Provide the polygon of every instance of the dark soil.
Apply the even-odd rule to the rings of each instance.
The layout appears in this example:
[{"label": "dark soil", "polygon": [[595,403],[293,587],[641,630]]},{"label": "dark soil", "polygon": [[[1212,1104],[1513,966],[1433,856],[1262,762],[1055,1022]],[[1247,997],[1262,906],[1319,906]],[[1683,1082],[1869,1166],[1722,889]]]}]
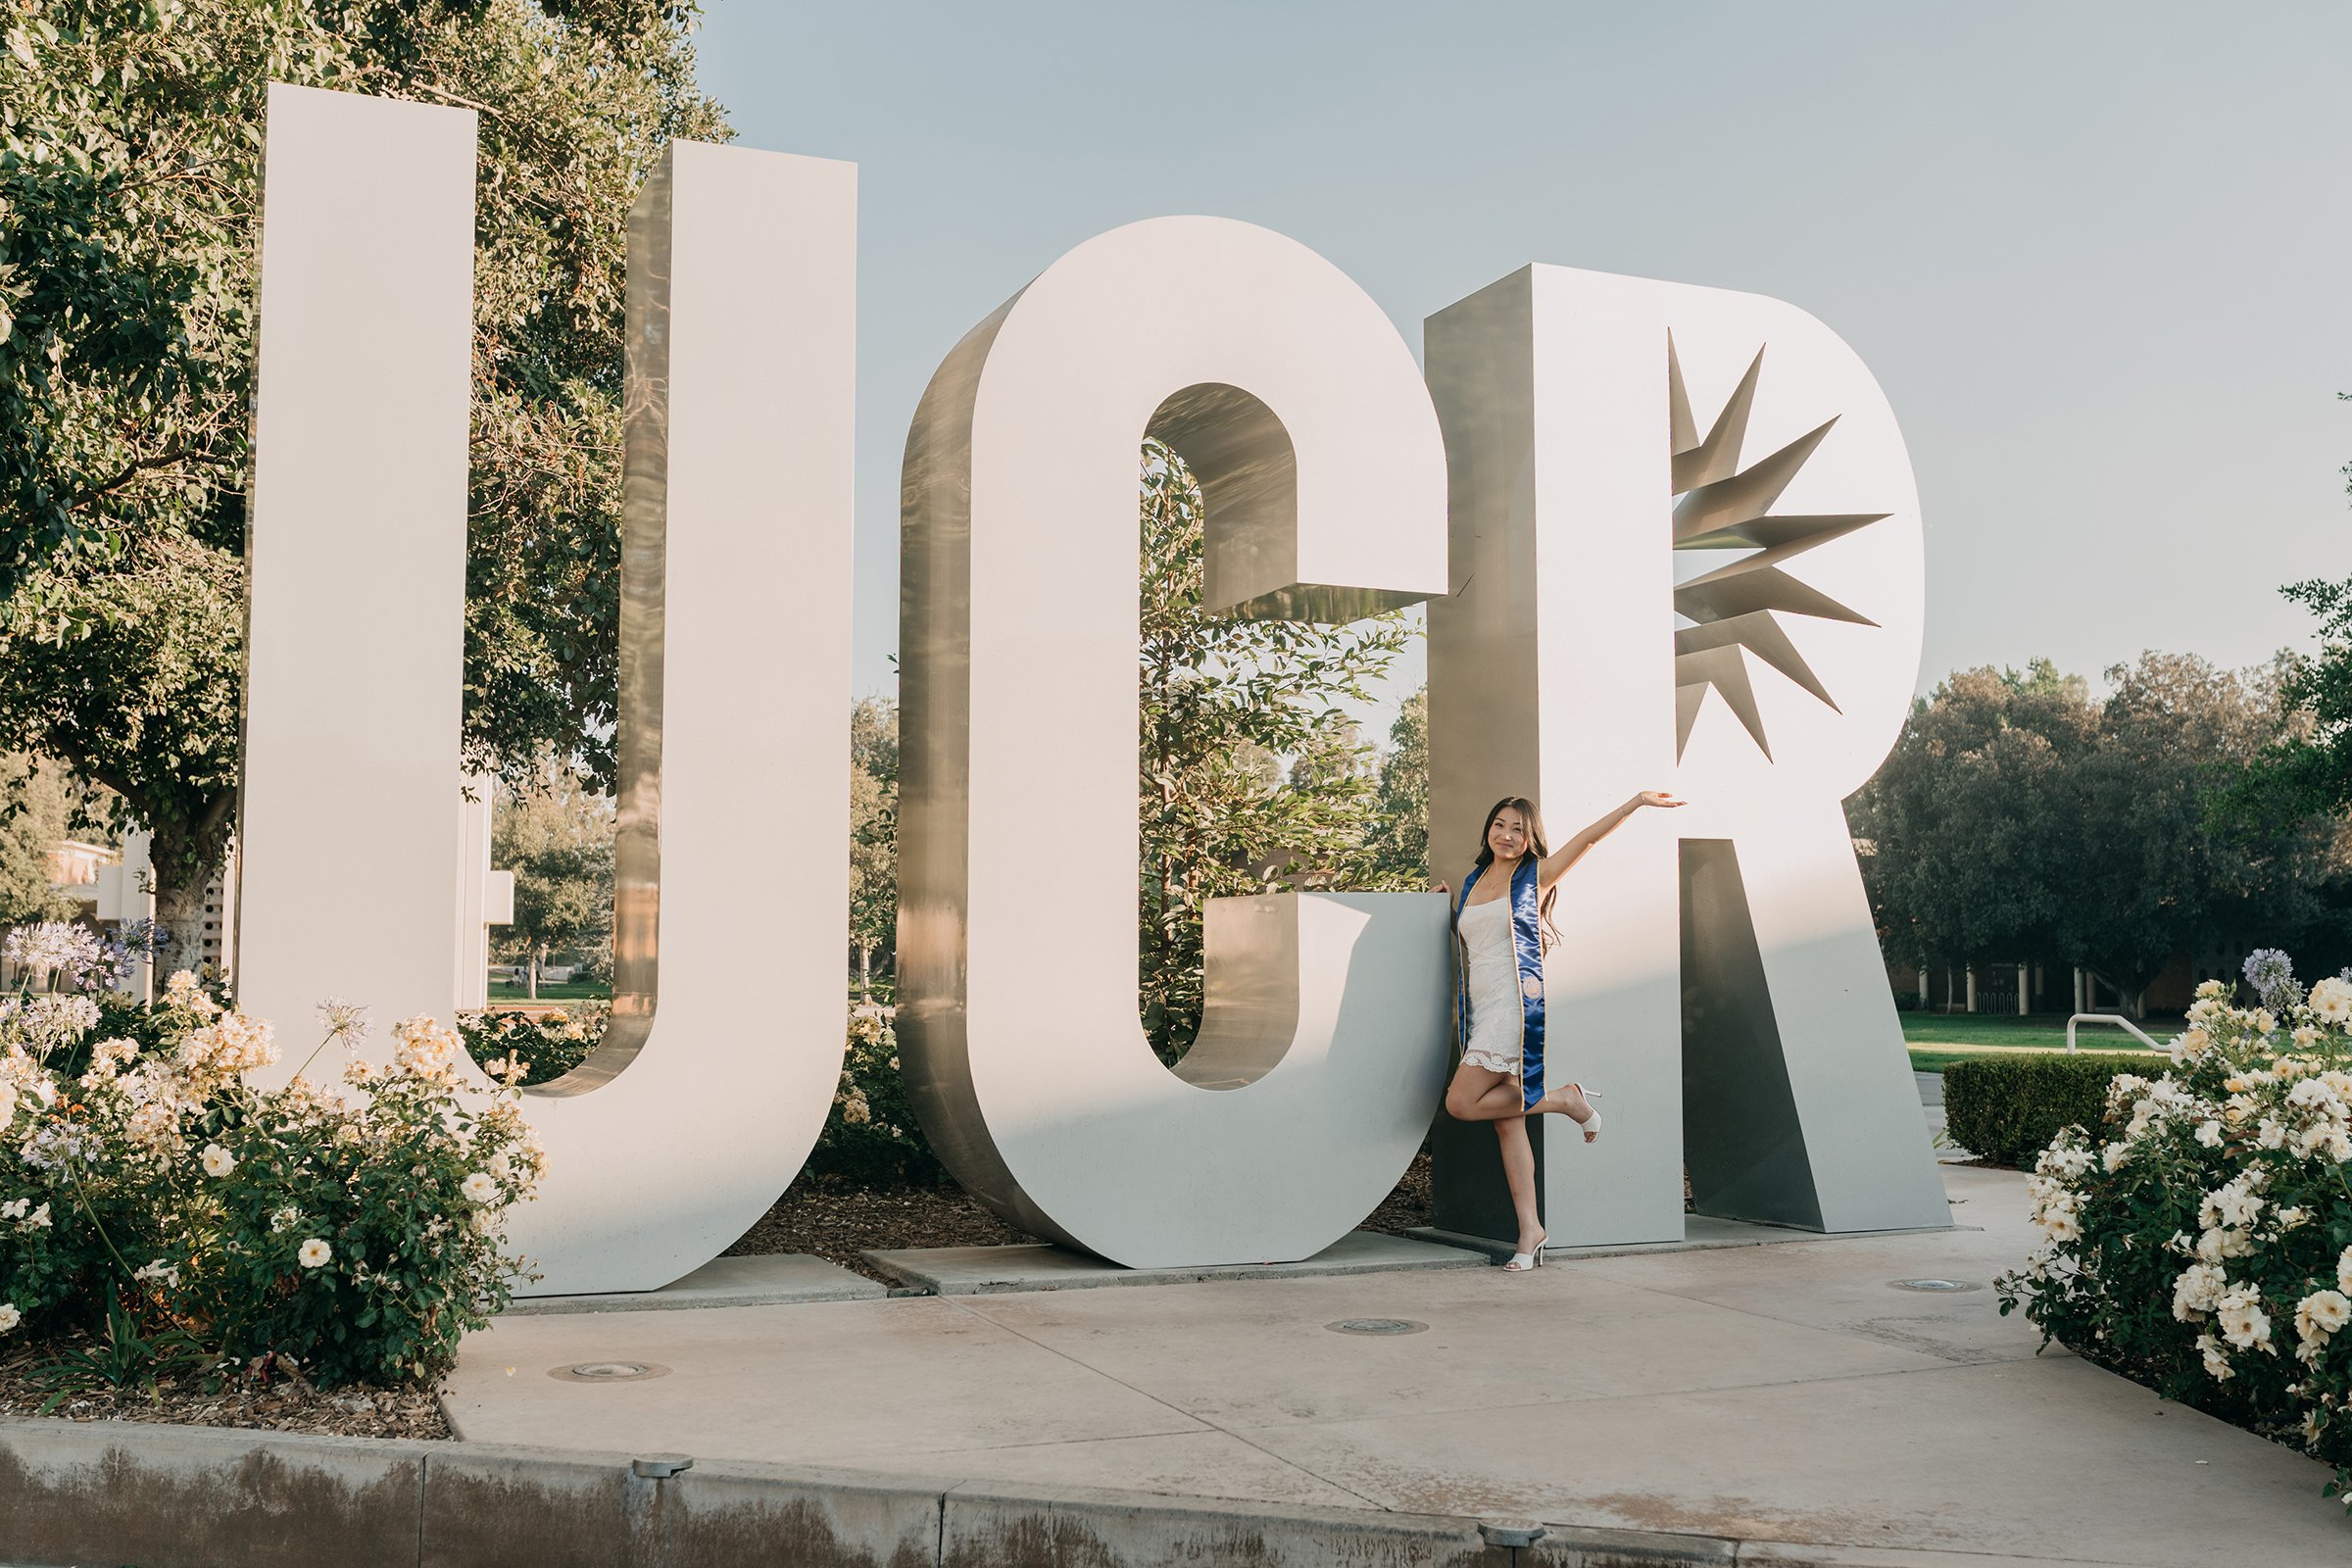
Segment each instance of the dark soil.
[{"label": "dark soil", "polygon": [[[863,1189],[805,1173],[753,1228],[727,1250],[727,1256],[809,1252],[887,1285],[901,1283],[866,1263],[860,1252],[901,1249],[1033,1244],[1040,1240],[1008,1225],[958,1188]],[[1360,1228],[1394,1234],[1431,1223],[1430,1156],[1425,1152]]]},{"label": "dark soil", "polygon": [[901,1284],[866,1263],[859,1253],[868,1250],[1033,1244],[1041,1240],[1009,1226],[958,1187],[868,1189],[804,1173],[761,1219],[726,1250],[726,1255],[811,1253],[885,1284]]},{"label": "dark soil", "polygon": [[[74,1392],[49,1414],[56,1418],[80,1421],[115,1420],[339,1436],[445,1440],[452,1436],[432,1387],[382,1391],[360,1385],[326,1392],[281,1372],[266,1381],[248,1377],[207,1394],[197,1378],[162,1380],[155,1390],[94,1390]],[[0,1359],[0,1417],[31,1418],[55,1396],[56,1388],[36,1377],[36,1368],[70,1351],[72,1341],[23,1346]]]},{"label": "dark soil", "polygon": [[1410,1228],[1430,1226],[1433,1221],[1432,1156],[1425,1152],[1418,1155],[1394,1190],[1357,1228],[1392,1235],[1404,1235]]}]

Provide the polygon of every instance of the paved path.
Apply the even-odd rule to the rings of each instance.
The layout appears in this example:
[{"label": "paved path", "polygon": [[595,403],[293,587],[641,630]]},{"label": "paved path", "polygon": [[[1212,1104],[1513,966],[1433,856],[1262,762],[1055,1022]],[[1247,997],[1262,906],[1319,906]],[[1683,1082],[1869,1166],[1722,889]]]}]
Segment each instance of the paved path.
[{"label": "paved path", "polygon": [[[2007,1561],[2296,1568],[2352,1560],[2352,1521],[2321,1494],[2324,1467],[2056,1352],[2037,1355],[2031,1326],[1999,1316],[1988,1281],[2029,1250],[2021,1176],[1945,1166],[1956,1221],[1983,1229],[1573,1261],[1515,1278],[1491,1269],[662,1312],[509,1318],[467,1341],[448,1403],[466,1439],[699,1455],[1033,1483],[1109,1486],[1182,1494],[1698,1532],[1862,1548],[1875,1565],[1908,1550],[1953,1568]],[[672,1370],[652,1381],[598,1385],[552,1380],[549,1369],[594,1360],[654,1361]],[[1370,1316],[1416,1320],[1428,1330],[1389,1339],[1337,1334],[1326,1323]],[[1890,1281],[1949,1277],[1981,1288],[1952,1295],[1913,1294]]]}]

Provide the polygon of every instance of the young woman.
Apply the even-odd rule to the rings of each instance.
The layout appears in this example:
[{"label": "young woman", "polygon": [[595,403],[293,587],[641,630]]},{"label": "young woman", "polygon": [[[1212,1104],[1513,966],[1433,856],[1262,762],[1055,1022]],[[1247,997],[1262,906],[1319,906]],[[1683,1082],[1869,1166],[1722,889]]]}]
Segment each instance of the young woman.
[{"label": "young woman", "polygon": [[1601,1121],[1579,1083],[1569,1082],[1547,1092],[1544,1075],[1544,954],[1557,936],[1549,916],[1559,878],[1591,849],[1644,807],[1671,808],[1685,804],[1666,792],[1651,791],[1637,795],[1567,841],[1556,853],[1547,851],[1534,805],[1524,797],[1505,798],[1489,810],[1482,847],[1453,913],[1457,962],[1457,1025],[1462,1056],[1446,1098],[1446,1109],[1458,1120],[1494,1122],[1518,1225],[1518,1250],[1505,1267],[1514,1273],[1540,1266],[1546,1234],[1540,1223],[1526,1116],[1549,1112],[1564,1114],[1579,1124],[1587,1144],[1597,1139]]}]

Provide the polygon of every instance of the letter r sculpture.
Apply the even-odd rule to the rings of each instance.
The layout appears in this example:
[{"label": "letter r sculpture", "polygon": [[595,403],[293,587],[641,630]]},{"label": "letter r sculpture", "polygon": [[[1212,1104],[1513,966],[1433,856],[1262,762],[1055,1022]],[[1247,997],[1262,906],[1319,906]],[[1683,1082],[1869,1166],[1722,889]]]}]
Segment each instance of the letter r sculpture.
[{"label": "letter r sculpture", "polygon": [[[1685,1166],[1698,1212],[1833,1232],[1942,1226],[1950,1223],[1840,804],[1882,761],[1905,722],[1918,665],[1923,596],[1920,513],[1908,457],[1885,396],[1851,348],[1800,309],[1760,296],[1536,265],[1448,307],[1426,323],[1428,373],[1448,445],[1452,593],[1431,610],[1431,856],[1441,873],[1475,855],[1484,813],[1498,797],[1531,794],[1553,835],[1574,831],[1642,788],[1673,788],[1692,804],[1672,812],[1642,812],[1564,879],[1546,973],[1548,1076],[1606,1090],[1608,1133],[1589,1148],[1561,1118],[1539,1120],[1540,1197],[1553,1247],[1682,1240]],[[1439,1120],[1437,1227],[1488,1239],[1514,1235],[1491,1131]]]}]

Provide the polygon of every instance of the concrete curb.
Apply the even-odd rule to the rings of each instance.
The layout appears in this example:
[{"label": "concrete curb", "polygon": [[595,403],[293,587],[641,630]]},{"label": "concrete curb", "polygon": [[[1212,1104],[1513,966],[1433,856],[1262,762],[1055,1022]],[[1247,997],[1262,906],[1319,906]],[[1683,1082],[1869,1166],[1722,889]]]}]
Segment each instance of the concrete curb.
[{"label": "concrete curb", "polygon": [[726,1568],[759,1563],[943,1568],[1083,1563],[1090,1568],[1244,1562],[1266,1568],[1907,1568],[1930,1557],[1946,1568],[2023,1561],[1731,1540],[1709,1535],[1548,1525],[1532,1545],[1491,1544],[1478,1519],[1178,1497],[1153,1494],[707,1460],[680,1471],[621,1455],[442,1443],[320,1437],[143,1424],[0,1420],[0,1561],[30,1565],[137,1562],[144,1568],[267,1568],[333,1562],[340,1568],[464,1568],[546,1564],[576,1568]]},{"label": "concrete curb", "polygon": [[[1906,1236],[1981,1231],[1981,1226],[1957,1224],[1854,1232],[1816,1232],[1755,1222],[1725,1220],[1693,1215],[1690,1235],[1678,1242],[1545,1246],[1545,1261],[1566,1263],[1578,1260],[1815,1243],[1872,1240]],[[1411,1238],[1481,1253],[1498,1260],[1513,1255],[1513,1243],[1430,1227],[1409,1227],[1406,1233]]]},{"label": "concrete curb", "polygon": [[1477,1250],[1420,1237],[1404,1238],[1357,1230],[1311,1258],[1291,1262],[1132,1269],[1049,1245],[1029,1245],[869,1250],[860,1253],[866,1261],[909,1287],[940,1297],[972,1296],[1235,1281],[1261,1281],[1480,1267],[1487,1261]]},{"label": "concrete curb", "polygon": [[501,1317],[701,1309],[857,1299],[882,1299],[889,1294],[884,1286],[808,1253],[719,1257],[669,1285],[654,1291],[581,1296],[515,1297]]}]

